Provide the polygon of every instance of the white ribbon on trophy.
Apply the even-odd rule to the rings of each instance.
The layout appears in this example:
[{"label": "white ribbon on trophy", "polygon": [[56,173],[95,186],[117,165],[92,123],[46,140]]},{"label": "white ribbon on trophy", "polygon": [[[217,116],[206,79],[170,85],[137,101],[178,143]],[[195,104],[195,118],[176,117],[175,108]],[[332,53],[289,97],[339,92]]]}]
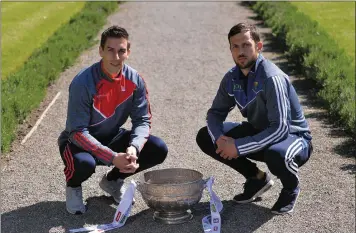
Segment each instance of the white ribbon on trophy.
[{"label": "white ribbon on trophy", "polygon": [[[68,230],[72,233],[82,232],[95,233],[100,233],[119,228],[123,226],[130,215],[131,210],[132,206],[132,202],[135,194],[136,187],[136,183],[132,180],[130,184],[123,195],[122,199],[118,206],[112,223],[74,229]],[[221,222],[220,213],[223,208],[222,202],[220,200],[212,189],[212,186],[214,182],[214,178],[210,177],[205,185],[208,190],[210,198],[210,207],[211,215],[205,216],[202,221],[204,232],[220,233],[221,226]]]},{"label": "white ribbon on trophy", "polygon": [[131,182],[127,188],[118,206],[112,223],[93,226],[76,229],[71,229],[70,231],[71,233],[82,232],[96,233],[100,233],[118,228],[122,227],[125,223],[130,214],[132,206],[132,201],[134,197],[136,188],[136,184],[133,180]]},{"label": "white ribbon on trophy", "polygon": [[221,220],[220,213],[223,209],[223,205],[221,201],[212,189],[212,186],[214,182],[214,178],[210,177],[208,181],[206,182],[206,186],[208,190],[210,198],[210,209],[211,215],[206,216],[202,219],[202,223],[204,231],[205,232],[207,232],[220,233],[221,227]]}]

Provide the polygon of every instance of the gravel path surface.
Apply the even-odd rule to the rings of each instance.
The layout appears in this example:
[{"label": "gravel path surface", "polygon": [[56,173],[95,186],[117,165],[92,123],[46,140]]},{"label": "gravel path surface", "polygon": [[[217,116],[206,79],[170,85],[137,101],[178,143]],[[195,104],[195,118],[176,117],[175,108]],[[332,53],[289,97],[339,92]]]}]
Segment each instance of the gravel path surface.
[{"label": "gravel path surface", "polygon": [[[276,185],[264,195],[261,201],[246,205],[236,205],[231,202],[232,196],[242,191],[243,177],[231,169],[214,161],[200,151],[195,142],[195,134],[205,123],[205,116],[225,72],[234,65],[228,47],[227,34],[232,25],[242,21],[257,23],[255,15],[251,10],[237,3],[229,2],[205,2],[129,2],[121,5],[120,10],[109,17],[106,27],[112,24],[118,24],[126,28],[130,34],[132,43],[132,52],[128,64],[138,70],[145,78],[149,90],[153,116],[153,128],[152,133],[163,138],[169,147],[169,154],[167,160],[157,168],[179,167],[196,169],[206,176],[215,176],[214,190],[223,201],[224,207],[222,232],[334,232],[350,233],[355,231],[355,162],[352,147],[352,141],[330,125],[326,118],[326,113],[311,99],[307,100],[306,81],[292,75],[313,133],[315,150],[312,158],[301,170],[301,193],[294,214],[286,216],[273,216],[269,210],[276,200],[281,188],[280,182],[274,177]],[[93,224],[110,223],[116,207],[110,198],[106,198],[98,186],[100,178],[108,168],[100,166],[96,172],[84,185],[84,198],[88,200],[89,210],[84,216],[72,216],[65,212],[65,187],[62,162],[59,155],[56,141],[65,124],[68,89],[68,85],[76,73],[83,67],[91,64],[99,59],[97,45],[83,54],[74,66],[62,73],[61,77],[51,89],[42,107],[60,90],[62,94],[33,135],[23,146],[16,142],[12,151],[6,156],[11,158],[2,169],[1,189],[2,193],[2,214],[1,233],[36,232],[65,232],[69,229]],[[144,203],[141,197],[137,192],[137,202],[124,228],[110,232],[162,232],[179,233],[202,232],[201,218],[209,213],[207,192],[195,209],[193,221],[183,225],[161,225],[152,220],[152,212]],[[264,55],[278,64],[287,72],[291,70],[271,38],[270,29],[258,25],[265,39]],[[235,109],[228,120],[238,121],[243,119]]]}]

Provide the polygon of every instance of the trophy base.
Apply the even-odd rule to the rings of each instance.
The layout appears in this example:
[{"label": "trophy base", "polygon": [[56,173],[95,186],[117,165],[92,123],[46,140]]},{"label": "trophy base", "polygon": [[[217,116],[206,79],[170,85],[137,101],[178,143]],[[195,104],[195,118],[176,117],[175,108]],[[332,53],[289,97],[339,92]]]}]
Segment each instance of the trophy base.
[{"label": "trophy base", "polygon": [[153,219],[157,222],[165,224],[181,224],[190,221],[193,217],[193,216],[189,210],[181,212],[163,212],[155,211],[153,217]]}]

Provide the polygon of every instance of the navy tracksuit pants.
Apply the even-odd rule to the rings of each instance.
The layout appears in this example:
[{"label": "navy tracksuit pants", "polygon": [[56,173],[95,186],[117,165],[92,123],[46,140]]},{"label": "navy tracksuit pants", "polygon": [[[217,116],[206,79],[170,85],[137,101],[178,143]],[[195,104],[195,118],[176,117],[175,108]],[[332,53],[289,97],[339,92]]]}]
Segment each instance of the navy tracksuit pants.
[{"label": "navy tracksuit pants", "polygon": [[[96,157],[78,147],[71,142],[67,142],[59,147],[60,153],[65,166],[64,171],[66,178],[67,186],[74,187],[80,186],[82,182],[88,179],[95,171],[96,165],[105,165],[96,158]],[[163,163],[169,150],[163,140],[155,136],[150,135],[138,157],[137,163],[139,163],[139,168],[133,173],[121,173],[118,168],[115,167],[107,174],[108,180],[116,180],[119,178],[124,179],[143,170],[150,168],[158,164]],[[119,135],[121,136],[116,138],[107,146],[115,152],[125,152],[129,144],[131,131],[125,130]]]},{"label": "navy tracksuit pants", "polygon": [[[278,177],[281,181],[284,188],[289,190],[293,190],[299,185],[298,170],[302,165],[306,163],[310,156],[312,151],[311,136],[308,134],[299,135],[290,133],[286,139],[270,146],[261,151],[255,153],[249,154],[245,157],[240,157],[230,160],[222,158],[219,154],[216,154],[216,146],[213,142],[208,132],[207,127],[202,127],[199,131],[196,138],[197,143],[203,152],[215,159],[229,166],[241,174],[247,179],[256,176],[258,169],[255,163],[250,160],[262,161],[266,163],[271,173]],[[260,132],[249,123],[247,121],[240,124],[236,123],[228,122],[224,124],[224,129],[225,135],[236,139],[248,136],[252,136]]]}]

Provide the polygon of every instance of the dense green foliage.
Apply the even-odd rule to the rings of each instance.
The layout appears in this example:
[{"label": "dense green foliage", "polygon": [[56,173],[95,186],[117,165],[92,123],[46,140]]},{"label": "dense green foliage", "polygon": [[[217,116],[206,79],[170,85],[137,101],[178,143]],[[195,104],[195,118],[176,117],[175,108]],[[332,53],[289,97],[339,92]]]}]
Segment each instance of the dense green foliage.
[{"label": "dense green foliage", "polygon": [[288,2],[257,2],[251,6],[265,21],[268,26],[272,28],[273,33],[280,41],[287,53],[289,60],[295,64],[298,70],[308,78],[314,80],[319,90],[318,95],[326,105],[332,118],[349,132],[356,133],[355,108],[355,74],[354,59],[348,56],[323,28],[320,27],[317,22],[312,19],[298,10],[295,6]]}]

